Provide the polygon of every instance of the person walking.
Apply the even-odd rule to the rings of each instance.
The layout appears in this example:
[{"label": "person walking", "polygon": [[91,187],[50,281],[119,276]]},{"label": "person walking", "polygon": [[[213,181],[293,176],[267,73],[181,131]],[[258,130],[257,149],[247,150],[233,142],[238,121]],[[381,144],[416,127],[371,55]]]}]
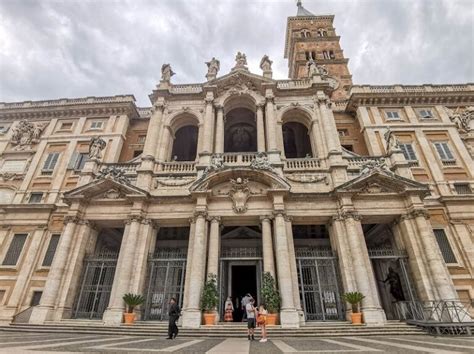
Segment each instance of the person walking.
[{"label": "person walking", "polygon": [[254,298],[248,293],[242,298],[241,302],[243,314],[242,318],[242,322],[244,322],[245,319],[247,319],[246,305],[251,302],[249,301]]},{"label": "person walking", "polygon": [[263,304],[262,303],[259,307],[257,317],[257,324],[261,329],[261,333],[262,339],[261,337],[260,342],[267,342],[267,341],[266,318],[268,313]]},{"label": "person walking", "polygon": [[227,322],[231,322],[233,321],[233,317],[234,307],[232,303],[231,297],[228,297],[225,303],[225,310],[224,321]]},{"label": "person walking", "polygon": [[173,339],[177,337],[179,331],[177,326],[176,323],[179,318],[181,310],[174,297],[173,296],[170,300],[169,305],[169,312],[168,310],[169,320],[168,335],[167,339]]},{"label": "person walking", "polygon": [[256,310],[254,306],[254,300],[255,299],[251,298],[249,303],[246,304],[245,311],[247,316],[248,336],[248,340],[254,340],[254,333],[256,325]]}]

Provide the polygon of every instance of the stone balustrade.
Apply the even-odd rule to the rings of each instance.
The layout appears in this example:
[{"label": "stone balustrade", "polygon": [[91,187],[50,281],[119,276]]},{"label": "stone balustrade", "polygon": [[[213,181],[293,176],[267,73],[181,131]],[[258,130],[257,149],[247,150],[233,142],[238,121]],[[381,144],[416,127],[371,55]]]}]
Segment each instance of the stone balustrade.
[{"label": "stone balustrade", "polygon": [[253,160],[255,160],[257,153],[223,153],[222,156],[224,165],[235,166],[245,166],[250,165]]},{"label": "stone balustrade", "polygon": [[186,94],[201,93],[202,91],[202,86],[199,84],[191,84],[187,85],[172,85],[170,88],[170,92],[176,94]]},{"label": "stone balustrade", "polygon": [[133,103],[135,100],[132,95],[119,95],[115,96],[95,97],[89,97],[69,99],[65,98],[54,100],[32,101],[16,102],[10,103],[6,103],[0,102],[0,109],[11,109],[32,108],[36,108],[54,106],[74,105],[83,104],[106,103],[116,103],[129,102]]},{"label": "stone balustrade", "polygon": [[316,170],[324,168],[323,164],[321,160],[316,158],[295,158],[293,159],[286,159],[284,162],[284,170],[287,171],[307,171]]},{"label": "stone balustrade", "polygon": [[157,173],[195,173],[196,171],[196,162],[194,161],[175,161],[171,162],[162,162],[157,165]]},{"label": "stone balustrade", "polygon": [[277,81],[277,88],[280,89],[298,89],[311,87],[312,83],[310,79],[304,79],[302,80],[281,80]]},{"label": "stone balustrade", "polygon": [[363,93],[418,93],[441,92],[474,91],[474,84],[466,84],[464,85],[398,85],[372,85],[360,86],[356,85],[352,86],[350,94]]},{"label": "stone balustrade", "polygon": [[378,161],[382,162],[387,160],[383,157],[371,157],[365,156],[357,157],[353,156],[355,157],[344,157],[348,162],[348,169],[359,169],[370,161],[374,161],[378,162]]}]

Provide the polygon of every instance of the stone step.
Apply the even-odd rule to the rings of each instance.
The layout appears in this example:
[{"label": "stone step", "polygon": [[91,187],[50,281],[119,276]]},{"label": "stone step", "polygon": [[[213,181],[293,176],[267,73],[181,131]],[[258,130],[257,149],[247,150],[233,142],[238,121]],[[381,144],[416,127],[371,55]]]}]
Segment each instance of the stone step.
[{"label": "stone step", "polygon": [[[55,333],[53,332],[68,333],[122,335],[126,334],[140,336],[166,336],[167,332],[167,328],[162,325],[150,328],[130,326],[111,327],[91,325],[87,326],[81,325],[76,326],[57,324],[38,325],[24,324],[13,324],[8,326],[0,327],[0,331],[14,331],[44,333]],[[379,327],[355,326],[348,325],[340,328],[326,328],[322,327],[317,329],[313,328],[285,329],[278,327],[269,327],[269,331],[272,335],[280,337],[290,336],[293,337],[328,337],[345,336],[349,335],[353,336],[380,335],[424,334],[423,331],[415,327],[406,325],[402,327],[383,326]],[[241,337],[246,335],[246,328],[242,326],[234,328],[219,328],[219,326],[212,326],[195,329],[180,329],[180,336],[185,337]]]}]

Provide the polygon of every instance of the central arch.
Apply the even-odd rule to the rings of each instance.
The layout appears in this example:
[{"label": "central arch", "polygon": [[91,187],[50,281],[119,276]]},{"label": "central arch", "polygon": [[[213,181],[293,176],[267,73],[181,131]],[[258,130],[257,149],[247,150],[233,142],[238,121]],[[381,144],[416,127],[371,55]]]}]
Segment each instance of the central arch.
[{"label": "central arch", "polygon": [[224,152],[228,153],[245,152],[257,152],[257,137],[256,114],[256,107],[254,99],[246,95],[240,95],[238,96],[233,96],[226,100],[224,107],[225,118],[224,133]]}]

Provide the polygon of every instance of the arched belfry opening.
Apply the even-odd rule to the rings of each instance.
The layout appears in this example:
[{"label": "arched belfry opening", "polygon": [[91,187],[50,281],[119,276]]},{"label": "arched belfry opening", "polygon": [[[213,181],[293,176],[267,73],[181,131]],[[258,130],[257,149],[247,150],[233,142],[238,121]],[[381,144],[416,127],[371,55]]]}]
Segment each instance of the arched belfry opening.
[{"label": "arched belfry opening", "polygon": [[173,145],[171,157],[173,161],[194,161],[196,158],[197,147],[198,137],[198,127],[190,125],[179,128],[176,132],[174,140]]},{"label": "arched belfry opening", "polygon": [[283,136],[284,150],[286,158],[295,158],[312,157],[312,149],[307,127],[299,122],[288,122],[283,125],[282,129],[283,131]]},{"label": "arched belfry opening", "polygon": [[229,99],[224,106],[225,119],[224,134],[224,152],[257,152],[257,138],[256,115],[256,107],[252,98],[240,96],[238,97]]}]

